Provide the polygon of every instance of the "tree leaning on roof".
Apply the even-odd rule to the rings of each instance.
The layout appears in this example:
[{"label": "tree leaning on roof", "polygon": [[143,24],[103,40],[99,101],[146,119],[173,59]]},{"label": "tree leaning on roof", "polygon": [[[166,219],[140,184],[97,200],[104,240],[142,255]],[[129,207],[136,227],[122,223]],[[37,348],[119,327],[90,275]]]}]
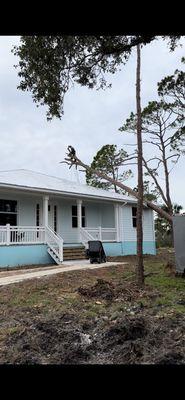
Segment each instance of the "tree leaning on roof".
[{"label": "tree leaning on roof", "polygon": [[[78,166],[82,167],[86,170],[108,181],[124,190],[130,195],[138,199],[138,195],[136,191],[135,191],[129,187],[118,181],[116,181],[100,171],[94,169],[93,172],[90,166],[84,163],[77,157],[75,149],[71,146],[68,146],[68,148],[67,157],[60,163],[65,163],[69,165],[70,167],[74,166],[78,167]],[[152,202],[148,200],[144,197],[143,202],[143,204],[147,206],[157,213],[163,218],[166,218],[172,225],[172,216]]]}]

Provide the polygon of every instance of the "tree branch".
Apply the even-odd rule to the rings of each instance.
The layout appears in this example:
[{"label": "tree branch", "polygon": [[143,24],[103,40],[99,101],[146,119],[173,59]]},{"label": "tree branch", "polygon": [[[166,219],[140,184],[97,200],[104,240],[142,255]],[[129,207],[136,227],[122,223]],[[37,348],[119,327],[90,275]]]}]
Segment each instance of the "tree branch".
[{"label": "tree branch", "polygon": [[[68,146],[68,149],[67,158],[65,158],[66,164],[70,165],[70,169],[73,165],[75,165],[77,169],[77,165],[82,167],[86,170],[92,172],[96,175],[114,184],[124,190],[129,194],[137,199],[138,199],[138,197],[137,192],[136,192],[129,187],[118,181],[116,181],[111,178],[105,174],[100,172],[101,171],[93,170],[93,172],[89,165],[87,165],[80,160],[76,155],[76,151],[75,150],[72,146]],[[159,214],[161,217],[167,219],[172,225],[172,216],[160,208],[150,201],[144,198],[144,204]]]}]

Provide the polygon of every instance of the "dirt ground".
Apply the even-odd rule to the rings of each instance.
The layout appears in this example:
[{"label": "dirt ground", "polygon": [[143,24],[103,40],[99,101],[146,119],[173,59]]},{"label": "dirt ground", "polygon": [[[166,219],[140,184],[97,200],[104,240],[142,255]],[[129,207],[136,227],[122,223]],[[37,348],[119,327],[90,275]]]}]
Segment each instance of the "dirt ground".
[{"label": "dirt ground", "polygon": [[68,272],[54,276],[14,284],[0,288],[0,364],[185,364],[185,278],[175,277],[174,264],[174,253],[162,248],[156,256],[145,256],[145,285],[143,289],[138,288],[135,281],[135,269],[136,257],[132,256],[122,257],[123,262],[127,261],[128,265],[120,265],[100,269]]}]

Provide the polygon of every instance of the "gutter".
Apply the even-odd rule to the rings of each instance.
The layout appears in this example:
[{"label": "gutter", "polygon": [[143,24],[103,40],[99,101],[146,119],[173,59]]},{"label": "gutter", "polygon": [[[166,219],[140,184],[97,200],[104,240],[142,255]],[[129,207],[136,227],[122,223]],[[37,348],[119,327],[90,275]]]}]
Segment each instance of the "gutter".
[{"label": "gutter", "polygon": [[1,184],[0,182],[0,189],[3,188],[20,190],[30,192],[35,192],[41,194],[50,194],[48,193],[64,196],[69,196],[81,198],[81,197],[88,198],[92,199],[105,200],[113,202],[122,202],[124,207],[128,202],[131,203],[137,203],[137,200],[133,199],[129,201],[130,200],[128,200],[123,203],[123,201],[122,199],[106,197],[104,196],[98,196],[89,194],[85,194],[73,192],[66,192],[64,191],[62,192],[58,190],[46,189],[42,188],[38,188],[32,187],[34,188],[29,187],[16,185],[6,184]]}]

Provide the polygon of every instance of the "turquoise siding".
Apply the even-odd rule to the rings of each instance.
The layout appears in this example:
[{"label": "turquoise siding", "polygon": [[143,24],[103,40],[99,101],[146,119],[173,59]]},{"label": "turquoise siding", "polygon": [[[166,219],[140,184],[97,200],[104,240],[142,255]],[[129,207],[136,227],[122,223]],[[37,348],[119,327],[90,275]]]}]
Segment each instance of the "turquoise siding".
[{"label": "turquoise siding", "polygon": [[3,267],[27,265],[42,264],[52,264],[55,262],[47,252],[47,246],[43,244],[44,245],[39,245],[7,246],[1,246],[0,249],[0,268]]},{"label": "turquoise siding", "polygon": [[[26,265],[43,264],[54,264],[54,261],[47,252],[47,245],[41,245],[5,246],[0,246],[0,268],[6,267],[10,267]],[[129,255],[136,254],[136,242],[130,242],[108,243],[103,243],[103,245],[107,256],[114,256]],[[155,242],[144,242],[144,254],[156,254]]]},{"label": "turquoise siding", "polygon": [[[103,245],[106,255],[109,256],[129,255],[132,255],[136,254],[137,250],[137,245],[135,241],[125,241],[127,242],[111,243],[103,243]],[[151,241],[150,242],[144,241],[143,244],[143,250],[144,254],[150,254],[155,255],[156,253],[156,249],[155,242]]]},{"label": "turquoise siding", "polygon": [[107,256],[116,256],[123,255],[122,248],[122,244],[121,242],[117,243],[109,243],[105,242],[107,243],[103,243],[103,245],[105,252]]}]

